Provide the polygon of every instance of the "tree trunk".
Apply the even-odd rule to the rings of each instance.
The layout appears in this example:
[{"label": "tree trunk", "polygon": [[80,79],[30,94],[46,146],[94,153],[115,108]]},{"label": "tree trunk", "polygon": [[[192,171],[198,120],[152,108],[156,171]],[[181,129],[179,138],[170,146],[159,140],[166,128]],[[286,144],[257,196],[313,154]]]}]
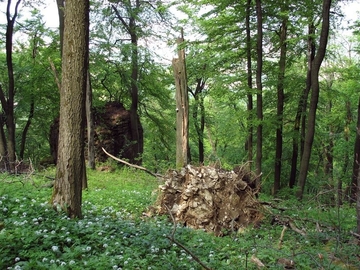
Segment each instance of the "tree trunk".
[{"label": "tree trunk", "polygon": [[28,118],[28,119],[22,133],[21,140],[20,151],[19,156],[20,160],[23,160],[24,158],[25,146],[27,134],[29,128],[31,124],[32,119],[34,115],[34,108],[35,108],[34,104],[34,100],[33,97],[31,101],[30,108]]},{"label": "tree trunk", "polygon": [[[342,174],[343,175],[338,178],[337,186],[338,200],[338,204],[339,206],[343,204],[343,198],[344,194],[342,185],[343,185],[342,177],[346,176],[348,169],[350,161],[349,149],[347,147],[345,148],[344,161],[342,170]],[[347,146],[349,141],[350,137],[350,125],[352,121],[352,118],[351,103],[348,99],[345,103],[345,107],[346,109],[347,115],[345,123],[346,123],[344,129],[344,136],[346,143]]]},{"label": "tree trunk", "polygon": [[81,217],[82,187],[82,182],[86,175],[84,154],[85,112],[86,86],[86,82],[88,67],[89,14],[89,0],[72,0],[66,1],[65,10],[65,17],[64,40],[62,68],[62,79],[60,97],[60,106],[59,141],[56,175],[52,199],[52,205],[57,210],[64,210],[70,218]]},{"label": "tree trunk", "polygon": [[[193,117],[194,123],[198,138],[199,163],[202,164],[204,163],[204,137],[205,117],[204,96],[203,89],[204,91],[205,84],[205,80],[204,80],[200,78],[198,79],[197,80],[197,85],[195,91],[196,92],[191,92],[194,98],[195,103],[194,101]],[[198,119],[199,115],[199,108],[200,110],[200,120]]]},{"label": "tree trunk", "polygon": [[247,140],[245,144],[245,149],[248,154],[248,158],[249,168],[251,171],[253,159],[253,127],[252,123],[253,115],[253,109],[252,76],[252,52],[251,39],[250,16],[251,0],[247,0],[246,9],[246,44],[247,66],[247,85],[248,89],[247,100],[247,110],[248,114],[247,123],[248,135]]},{"label": "tree trunk", "polygon": [[357,233],[360,234],[360,180],[360,96],[358,101],[357,116],[357,129],[355,142],[354,151],[353,173],[352,177],[352,181],[350,199],[356,201],[357,224]]},{"label": "tree trunk", "polygon": [[1,93],[1,99],[2,105],[6,115],[7,141],[7,156],[9,164],[9,171],[14,171],[15,161],[16,161],[15,140],[15,128],[16,130],[14,115],[14,106],[15,88],[15,84],[13,66],[12,56],[13,38],[14,26],[18,13],[18,8],[20,4],[21,0],[18,0],[15,5],[14,13],[12,17],[10,13],[11,7],[11,1],[8,1],[6,15],[7,19],[6,38],[6,58],[8,77],[8,94],[6,104],[4,104],[5,98],[6,100],[4,93]]},{"label": "tree trunk", "polygon": [[263,130],[263,112],[262,89],[262,69],[263,63],[262,54],[263,56],[262,49],[263,36],[262,25],[262,5],[261,0],[256,0],[256,6],[257,28],[257,63],[256,76],[257,96],[256,94],[257,100],[256,102],[257,106],[257,118],[259,123],[257,127],[257,140],[256,163],[256,173],[259,177],[257,179],[257,186],[260,186],[258,182],[261,182],[262,164],[262,152],[263,134],[262,130]]},{"label": "tree trunk", "polygon": [[[90,73],[88,70],[87,74],[86,93],[86,108],[87,130],[87,139],[88,161],[88,167],[93,170],[95,169],[95,154],[94,135],[95,131],[94,130],[94,121],[92,111],[92,93],[91,82]],[[87,188],[84,185],[83,188]],[[87,187],[87,182],[86,185]]]},{"label": "tree trunk", "polygon": [[[282,19],[282,24],[280,30],[280,50],[279,69],[277,89],[277,120],[279,121],[278,126],[276,130],[276,150],[275,157],[274,180],[274,187],[273,191],[275,195],[280,190],[281,184],[281,174],[283,139],[283,121],[284,99],[284,83],[286,64],[286,55],[287,23],[288,19],[287,15]],[[286,14],[287,7],[287,3],[285,3],[282,8],[282,12]]]},{"label": "tree trunk", "polygon": [[6,147],[7,143],[6,142],[6,138],[4,130],[4,122],[3,120],[4,116],[2,112],[0,115],[0,161],[2,161],[3,162],[6,157],[7,150]]},{"label": "tree trunk", "polygon": [[[185,58],[185,50],[179,48],[178,53],[178,59],[173,59],[172,63],[175,81],[176,91],[176,110],[177,114],[176,121],[176,168],[181,168],[188,164],[188,132],[189,134],[188,124],[189,120],[188,119],[189,110],[187,80]],[[180,39],[179,37],[177,41],[178,46],[184,43],[183,32]]]},{"label": "tree trunk", "polygon": [[132,47],[131,52],[131,73],[130,94],[131,98],[130,115],[131,145],[131,151],[135,153],[137,157],[129,161],[134,164],[141,165],[142,161],[143,145],[143,137],[142,130],[138,114],[138,105],[139,101],[138,90],[139,71],[138,54],[138,37],[136,21],[138,12],[140,11],[140,0],[135,0],[135,7],[131,6],[131,2],[127,3],[129,11],[129,22],[127,23],[113,4],[112,7],[115,12],[117,17],[125,28],[130,37]]},{"label": "tree trunk", "polygon": [[57,4],[59,20],[59,26],[60,44],[60,56],[62,56],[63,47],[63,43],[64,27],[64,4],[65,0],[56,0]]},{"label": "tree trunk", "polygon": [[350,191],[350,195],[349,198],[350,202],[354,202],[356,201],[356,197],[358,194],[358,192],[360,185],[358,185],[358,182],[360,174],[360,96],[359,98],[357,112],[358,113],[357,118],[357,129],[355,142],[354,151],[353,173],[352,175]]},{"label": "tree trunk", "polygon": [[[308,96],[310,91],[311,85],[311,67],[313,60],[315,56],[315,44],[313,36],[315,33],[315,29],[314,24],[310,24],[308,28],[308,68],[307,73],[306,86],[304,89],[299,101],[294,123],[294,135],[292,145],[291,172],[290,171],[289,187],[292,188],[295,186],[297,171],[297,162],[299,154],[299,141],[301,141],[301,145],[303,145],[303,132],[305,135],[305,125],[300,123],[304,122],[305,117],[306,113]],[[302,131],[300,134],[300,125],[302,125]],[[301,146],[301,154],[303,148]]]},{"label": "tree trunk", "polygon": [[311,73],[311,96],[309,109],[309,113],[307,125],[307,132],[305,136],[304,147],[304,151],[302,157],[300,166],[299,179],[299,190],[297,194],[298,199],[302,200],[310,161],[311,153],[311,149],[314,137],[315,131],[315,127],[316,113],[319,95],[319,71],[326,52],[327,43],[328,43],[329,28],[330,14],[331,0],[323,0],[322,15],[322,25],[320,37],[319,46],[317,53],[312,64]]}]

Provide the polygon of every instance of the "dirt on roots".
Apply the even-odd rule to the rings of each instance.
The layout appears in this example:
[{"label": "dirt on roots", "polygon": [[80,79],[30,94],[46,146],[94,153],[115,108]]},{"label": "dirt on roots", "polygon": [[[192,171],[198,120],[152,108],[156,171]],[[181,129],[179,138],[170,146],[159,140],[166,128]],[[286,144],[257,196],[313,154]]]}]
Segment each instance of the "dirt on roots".
[{"label": "dirt on roots", "polygon": [[234,232],[250,225],[258,226],[263,218],[262,207],[256,198],[260,188],[256,184],[256,176],[243,167],[238,167],[231,171],[216,168],[209,166],[203,166],[197,167],[189,165],[179,171],[173,170],[168,172],[164,177],[165,183],[159,187],[160,193],[155,207],[157,214],[169,214],[177,222],[189,227],[197,229],[203,229],[216,235],[221,236],[227,233]]}]

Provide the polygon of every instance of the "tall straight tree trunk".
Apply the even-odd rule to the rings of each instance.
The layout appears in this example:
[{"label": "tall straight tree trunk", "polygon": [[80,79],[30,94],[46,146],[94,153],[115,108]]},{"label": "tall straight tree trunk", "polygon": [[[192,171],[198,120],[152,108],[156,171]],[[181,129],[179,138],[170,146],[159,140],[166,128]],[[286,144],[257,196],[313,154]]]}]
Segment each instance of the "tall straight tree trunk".
[{"label": "tall straight tree trunk", "polygon": [[57,4],[58,13],[59,19],[59,26],[60,44],[60,51],[62,57],[63,44],[64,26],[64,1],[66,0],[56,0]]},{"label": "tall straight tree trunk", "polygon": [[[305,125],[302,125],[302,131],[300,134],[300,127],[302,120],[306,119],[306,113],[308,96],[311,88],[311,66],[315,56],[315,43],[313,35],[315,34],[315,27],[313,23],[308,26],[308,42],[307,40],[308,48],[308,65],[307,72],[306,85],[300,98],[299,101],[294,123],[294,132],[292,144],[292,150],[291,167],[289,183],[289,187],[292,188],[295,186],[297,171],[297,162],[299,154],[299,140],[303,146],[303,138],[302,134],[305,133]],[[303,147],[300,148],[303,149]]]},{"label": "tall straight tree trunk", "polygon": [[[87,130],[87,140],[88,146],[87,144],[88,156],[88,167],[93,170],[95,169],[95,152],[94,135],[95,131],[94,130],[94,123],[92,109],[92,94],[91,81],[89,69],[87,73],[86,94],[86,108]],[[85,187],[83,186],[83,188],[87,188]],[[87,187],[87,182],[86,185]]]},{"label": "tall straight tree trunk", "polygon": [[126,3],[127,7],[129,10],[130,15],[127,23],[118,10],[115,5],[112,5],[113,10],[115,11],[116,15],[123,25],[130,36],[131,46],[131,73],[130,94],[131,98],[130,115],[130,120],[131,142],[130,151],[137,157],[129,162],[139,165],[143,162],[141,156],[143,152],[143,135],[138,113],[139,96],[138,93],[139,69],[138,57],[138,27],[136,23],[137,17],[140,10],[140,0],[135,0],[135,7],[131,6],[132,2],[130,1]]},{"label": "tall straight tree trunk", "polygon": [[[342,176],[338,177],[337,186],[338,200],[338,204],[339,206],[343,204],[343,198],[344,194],[343,191],[343,184],[342,177],[346,175],[349,166],[350,160],[349,150],[347,146],[345,149],[344,160],[342,171]],[[352,121],[352,118],[351,103],[348,99],[345,103],[346,113],[347,111],[344,132],[344,138],[346,142],[346,146],[348,144],[350,137],[350,125]]]},{"label": "tall straight tree trunk", "polygon": [[[188,90],[187,83],[186,64],[185,59],[185,50],[178,48],[178,59],[173,59],[172,63],[174,75],[176,90],[176,152],[176,167],[179,168],[183,167],[188,164],[188,147],[189,121],[188,117],[189,113]],[[178,46],[184,42],[183,33],[181,33],[181,38],[178,38],[177,42]]]},{"label": "tall straight tree trunk", "polygon": [[25,148],[27,133],[31,124],[32,119],[33,119],[35,107],[34,100],[32,97],[30,107],[28,118],[28,119],[22,133],[21,139],[21,143],[20,147],[19,156],[20,160],[23,160],[24,156]]},{"label": "tall straight tree trunk", "polygon": [[257,96],[256,94],[257,100],[256,102],[257,106],[256,110],[257,112],[257,119],[259,123],[257,127],[257,140],[256,163],[256,172],[259,177],[257,179],[259,185],[261,180],[262,168],[262,160],[263,128],[263,112],[262,89],[262,71],[263,61],[262,57],[263,55],[262,48],[263,50],[262,44],[263,40],[262,19],[263,21],[262,12],[262,5],[261,0],[256,0],[256,6],[257,28],[257,43],[256,47],[257,55],[256,83],[257,91]]},{"label": "tall straight tree trunk", "polygon": [[[131,132],[131,137],[133,145],[133,149],[138,157],[138,159],[132,160],[133,163],[140,165],[141,163],[141,159],[140,155],[141,155],[143,151],[143,146],[142,148],[143,143],[140,137],[139,130],[139,120],[137,112],[138,112],[138,104],[139,100],[138,93],[138,75],[139,71],[138,60],[138,39],[137,35],[136,30],[135,18],[130,18],[130,23],[129,25],[131,33],[132,55],[131,62],[132,60],[131,84],[131,90],[130,88],[131,96],[130,118]],[[136,3],[140,2],[137,0]],[[139,4],[137,4],[138,9]]]},{"label": "tall straight tree trunk", "polygon": [[358,182],[359,181],[360,173],[360,96],[359,98],[357,112],[358,113],[357,118],[357,129],[355,142],[354,149],[353,173],[352,175],[350,191],[350,197],[349,195],[350,202],[352,202],[356,201],[356,197],[358,196],[358,191],[360,186]]},{"label": "tall straight tree trunk", "polygon": [[[199,163],[202,164],[204,163],[204,139],[205,117],[204,96],[204,95],[203,91],[205,86],[205,80],[201,78],[197,79],[197,85],[194,93],[192,90],[191,93],[193,95],[195,103],[194,105],[193,114],[193,118],[195,127],[198,137],[198,145],[199,159]],[[200,111],[200,119],[198,119],[199,117],[199,109]]]},{"label": "tall straight tree trunk", "polygon": [[[276,130],[276,150],[275,157],[274,180],[274,187],[273,191],[275,195],[280,189],[281,183],[281,174],[283,142],[283,121],[284,99],[284,84],[286,64],[286,55],[287,49],[286,45],[287,33],[287,26],[288,18],[286,14],[282,21],[280,32],[280,50],[279,69],[277,89],[277,120],[279,121],[278,126]],[[287,2],[282,6],[282,12],[285,13],[287,9]]]},{"label": "tall straight tree trunk", "polygon": [[13,41],[14,26],[18,13],[18,8],[20,4],[21,0],[18,0],[15,5],[14,13],[11,17],[11,2],[12,1],[8,0],[6,14],[7,22],[5,38],[6,36],[6,60],[8,76],[8,81],[7,98],[6,100],[5,93],[1,90],[0,95],[1,103],[6,115],[6,120],[5,120],[7,131],[7,145],[6,147],[7,153],[6,153],[8,165],[8,170],[12,172],[15,167],[16,155],[15,144],[16,146],[15,137],[15,130],[16,128],[14,114],[15,83],[14,76],[12,55]]},{"label": "tall straight tree trunk", "polygon": [[354,149],[354,153],[353,170],[351,190],[350,198],[351,200],[356,202],[357,224],[357,233],[360,234],[360,96],[358,101],[357,116],[357,129],[355,142]]},{"label": "tall straight tree trunk", "polygon": [[248,135],[247,140],[245,144],[245,150],[247,150],[248,156],[249,169],[251,170],[252,166],[253,158],[253,127],[252,123],[253,115],[253,98],[252,87],[253,89],[252,80],[252,52],[251,37],[250,18],[251,0],[247,0],[246,9],[246,46],[247,68],[247,85],[248,89],[247,100],[247,108],[248,116],[247,121]]},{"label": "tall straight tree trunk", "polygon": [[319,44],[318,50],[312,63],[311,74],[311,96],[310,100],[309,113],[307,125],[307,131],[305,136],[304,147],[304,151],[302,157],[300,166],[299,179],[299,190],[297,194],[298,199],[302,200],[304,192],[311,154],[311,149],[313,142],[315,131],[315,127],[316,113],[319,96],[320,85],[319,84],[319,71],[323,60],[325,56],[328,40],[329,30],[330,14],[331,0],[323,0],[322,13],[322,25]]},{"label": "tall straight tree trunk", "polygon": [[77,218],[81,217],[82,190],[82,183],[86,176],[84,152],[84,139],[86,115],[85,109],[86,89],[86,81],[88,69],[89,14],[89,0],[67,0],[64,11],[65,15],[64,41],[62,63],[62,79],[60,95],[59,141],[55,183],[52,198],[52,204],[55,210],[64,210],[70,218]]}]

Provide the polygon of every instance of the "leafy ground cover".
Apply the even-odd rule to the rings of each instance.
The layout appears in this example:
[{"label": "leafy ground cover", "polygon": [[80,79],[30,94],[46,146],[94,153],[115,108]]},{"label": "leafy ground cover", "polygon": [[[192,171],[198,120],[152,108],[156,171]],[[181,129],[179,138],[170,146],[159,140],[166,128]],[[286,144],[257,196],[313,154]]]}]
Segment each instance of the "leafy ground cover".
[{"label": "leafy ground cover", "polygon": [[[23,176],[12,177],[6,174],[0,175],[0,269],[202,269],[198,262],[183,248],[169,239],[173,235],[178,243],[182,244],[210,269],[257,269],[258,265],[252,262],[256,257],[264,264],[266,269],[284,269],[284,262],[294,261],[296,269],[360,269],[359,257],[360,249],[353,240],[349,232],[355,229],[356,223],[355,208],[347,206],[330,208],[325,206],[316,199],[305,200],[301,203],[291,199],[274,201],[270,197],[259,196],[262,201],[271,202],[271,206],[264,212],[267,217],[259,228],[245,228],[237,232],[230,232],[224,237],[216,237],[200,230],[193,230],[177,224],[175,229],[171,219],[161,216],[146,217],[143,213],[155,202],[157,195],[158,180],[141,172],[127,169],[110,172],[88,171],[89,189],[83,193],[83,219],[70,220],[63,214],[54,212],[48,204],[52,190],[42,187],[47,180],[44,175],[53,176],[53,171],[42,172],[30,178]],[[284,220],[290,220],[299,231],[295,231],[284,224]]]}]

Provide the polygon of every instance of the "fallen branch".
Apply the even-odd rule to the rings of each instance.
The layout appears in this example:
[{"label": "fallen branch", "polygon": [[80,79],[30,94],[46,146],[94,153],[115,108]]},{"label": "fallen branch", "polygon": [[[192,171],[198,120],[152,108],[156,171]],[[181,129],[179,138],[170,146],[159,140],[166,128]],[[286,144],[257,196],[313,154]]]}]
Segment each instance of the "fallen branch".
[{"label": "fallen branch", "polygon": [[283,225],[283,229],[280,236],[279,243],[279,249],[283,248],[282,247],[283,240],[285,231],[286,231],[287,227],[286,225]]},{"label": "fallen branch", "polygon": [[133,164],[129,163],[114,156],[109,153],[103,148],[102,149],[106,155],[107,155],[115,160],[120,162],[126,165],[137,169],[142,170],[151,175],[157,178],[162,176],[158,174],[155,174],[147,169],[143,167]]},{"label": "fallen branch", "polygon": [[253,262],[258,268],[259,269],[265,267],[265,265],[259,260],[261,259],[259,259],[254,255],[252,255],[251,258],[251,262]]},{"label": "fallen branch", "polygon": [[360,239],[360,234],[356,233],[352,231],[350,231],[350,234],[357,238],[359,241]]}]

